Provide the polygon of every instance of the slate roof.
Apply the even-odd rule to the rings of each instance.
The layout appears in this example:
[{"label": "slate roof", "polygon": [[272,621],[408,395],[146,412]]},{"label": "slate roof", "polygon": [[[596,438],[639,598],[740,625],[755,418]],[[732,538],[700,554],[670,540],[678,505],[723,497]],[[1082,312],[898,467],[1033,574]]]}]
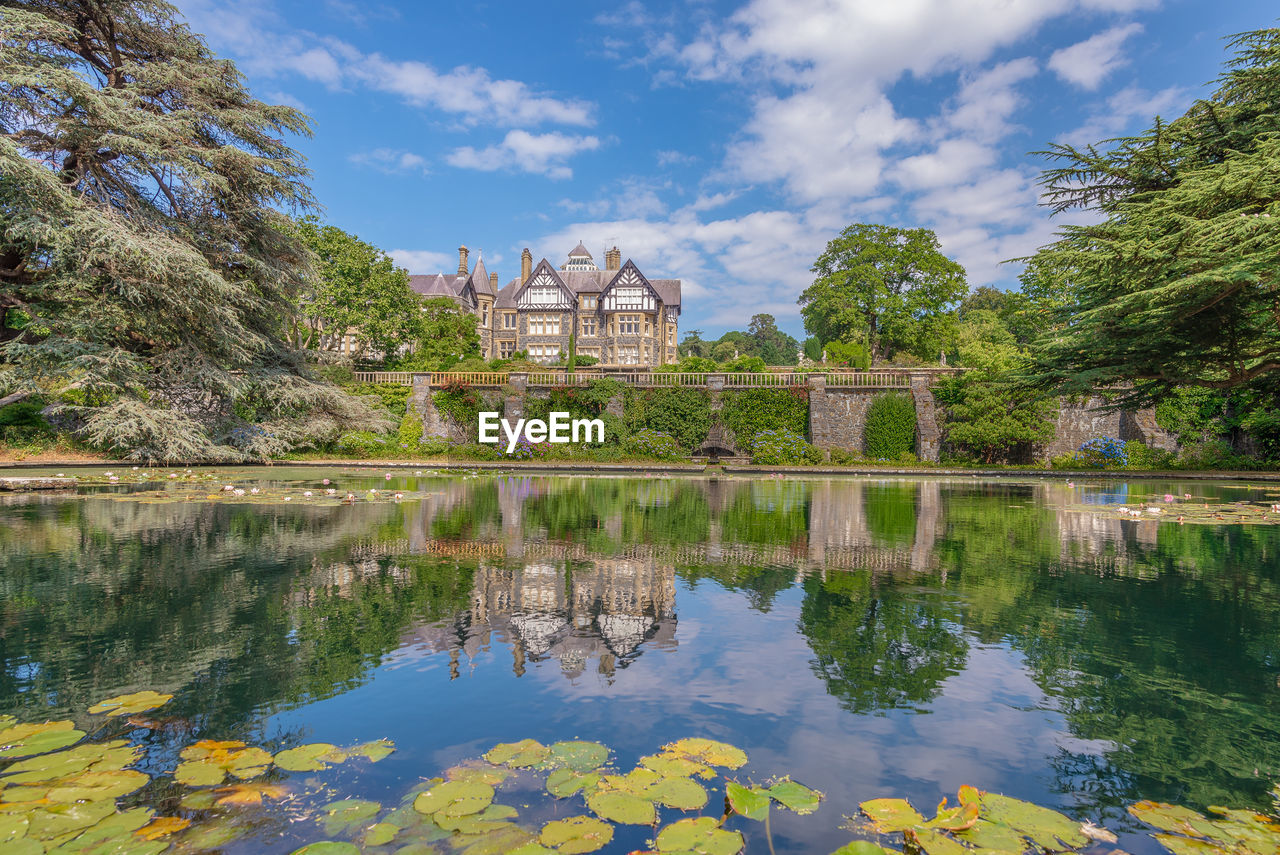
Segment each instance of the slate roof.
[{"label": "slate roof", "polygon": [[410,287],[414,292],[426,297],[433,297],[444,296],[456,298],[460,293],[465,277],[455,274],[433,274],[429,275],[410,275],[409,280]]},{"label": "slate roof", "polygon": [[473,286],[478,294],[493,295],[494,291],[490,283],[489,275],[484,266],[482,255],[478,260],[471,274]]},{"label": "slate roof", "polygon": [[593,258],[590,253],[580,241],[579,244],[572,250],[568,253],[570,258],[577,257]]},{"label": "slate roof", "polygon": [[[599,271],[556,271],[567,287],[576,295],[600,293],[617,274],[618,270],[601,270]],[[664,305],[677,307],[681,306],[681,279],[650,279],[649,282],[656,292]],[[515,297],[522,283],[519,278],[514,278],[499,291],[495,303],[495,308],[516,308]]]}]

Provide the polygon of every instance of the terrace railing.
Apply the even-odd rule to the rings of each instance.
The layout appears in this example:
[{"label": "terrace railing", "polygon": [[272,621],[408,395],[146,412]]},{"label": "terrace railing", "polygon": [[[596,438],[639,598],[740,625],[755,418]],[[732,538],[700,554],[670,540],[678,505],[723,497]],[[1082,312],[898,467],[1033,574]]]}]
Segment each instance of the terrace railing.
[{"label": "terrace railing", "polygon": [[[822,376],[826,387],[869,389],[905,389],[910,387],[912,376],[922,374],[935,378],[959,372],[965,369],[893,369],[873,371],[734,373],[705,372],[607,372],[596,370],[585,370],[571,373],[560,371],[530,372],[525,374],[527,386],[584,386],[597,379],[608,378],[627,385],[644,388],[665,387],[706,388],[711,377],[723,377],[725,388],[778,388],[807,385],[809,377],[815,374]],[[510,383],[511,372],[423,372],[432,388],[453,384],[462,384],[481,387],[499,387]],[[360,383],[400,385],[412,385],[415,372],[355,372],[355,380]]]}]

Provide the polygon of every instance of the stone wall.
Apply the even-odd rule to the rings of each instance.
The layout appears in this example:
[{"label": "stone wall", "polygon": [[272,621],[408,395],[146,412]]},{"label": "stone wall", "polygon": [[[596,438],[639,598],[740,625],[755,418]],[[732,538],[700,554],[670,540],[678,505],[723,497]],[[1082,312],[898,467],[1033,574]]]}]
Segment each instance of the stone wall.
[{"label": "stone wall", "polygon": [[1099,437],[1113,437],[1124,441],[1137,440],[1150,447],[1176,452],[1178,445],[1174,436],[1157,425],[1153,409],[1148,408],[1135,411],[1103,411],[1104,400],[1096,395],[1083,400],[1065,398],[1059,399],[1054,439],[1043,448],[1038,457],[1045,462],[1056,456],[1075,452],[1085,441]]},{"label": "stone wall", "polygon": [[809,378],[809,422],[811,443],[816,447],[823,450],[837,449],[857,453],[862,451],[865,417],[874,393],[826,387],[824,376],[814,375]]}]

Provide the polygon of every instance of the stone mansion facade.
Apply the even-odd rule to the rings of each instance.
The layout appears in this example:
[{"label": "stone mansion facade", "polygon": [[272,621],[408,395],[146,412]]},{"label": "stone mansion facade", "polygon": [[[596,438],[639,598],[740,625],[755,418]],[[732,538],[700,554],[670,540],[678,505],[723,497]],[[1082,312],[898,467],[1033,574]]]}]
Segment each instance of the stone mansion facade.
[{"label": "stone mansion facade", "polygon": [[522,251],[520,276],[499,289],[497,274],[486,271],[482,257],[469,269],[469,250],[460,246],[457,273],[410,276],[410,287],[423,298],[450,297],[476,316],[483,358],[508,358],[515,352],[525,352],[531,361],[553,364],[567,358],[572,337],[577,355],[595,357],[602,365],[653,366],[677,362],[678,319],[681,307],[681,281],[677,279],[648,279],[630,259],[623,263],[617,246],[605,251],[605,267],[601,270],[581,243],[569,253],[567,261],[557,269],[544,258],[535,267],[529,248]]}]

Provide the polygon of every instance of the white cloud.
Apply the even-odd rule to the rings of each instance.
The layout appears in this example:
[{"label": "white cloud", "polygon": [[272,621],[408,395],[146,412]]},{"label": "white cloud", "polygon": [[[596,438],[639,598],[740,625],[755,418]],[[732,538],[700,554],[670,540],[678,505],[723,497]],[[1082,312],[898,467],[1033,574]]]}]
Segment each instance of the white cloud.
[{"label": "white cloud", "polygon": [[1182,87],[1170,87],[1153,93],[1136,86],[1129,86],[1108,97],[1090,117],[1079,127],[1059,136],[1057,142],[1077,146],[1096,144],[1120,135],[1149,127],[1156,115],[1167,116],[1184,112],[1191,99],[1191,94]]},{"label": "white cloud", "polygon": [[492,78],[487,69],[461,65],[445,72],[418,60],[395,60],[376,53],[366,54],[341,39],[321,37],[306,31],[291,30],[270,5],[248,0],[215,3],[209,0],[183,0],[182,11],[194,31],[204,34],[216,49],[233,54],[244,70],[263,77],[295,74],[335,89],[362,87],[396,95],[414,106],[432,108],[457,117],[465,123],[509,127],[526,127],[545,123],[584,126],[594,125],[595,104],[585,100],[555,97],[518,80]]},{"label": "white cloud", "polygon": [[454,150],[444,158],[452,166],[483,171],[514,170],[543,175],[553,179],[566,179],[572,177],[572,170],[563,162],[579,152],[597,149],[601,143],[597,137],[568,135],[557,132],[537,134],[518,129],[508,132],[502,142],[482,149],[466,146]]},{"label": "white cloud", "polygon": [[656,153],[656,158],[659,166],[680,165],[690,164],[696,161],[696,157],[674,150],[661,150]]},{"label": "white cloud", "polygon": [[371,151],[355,153],[349,156],[348,160],[353,163],[374,168],[387,173],[418,171],[424,174],[428,172],[425,159],[419,155],[411,152],[387,148],[378,148]]},{"label": "white cloud", "polygon": [[1086,40],[1056,51],[1050,57],[1048,65],[1061,79],[1087,90],[1096,90],[1104,79],[1113,71],[1127,63],[1127,59],[1122,54],[1124,44],[1129,38],[1142,32],[1142,26],[1135,23],[1115,27],[1097,34]]},{"label": "white cloud", "polygon": [[456,255],[425,250],[393,249],[389,253],[397,265],[403,267],[411,274],[429,274],[441,272],[452,272],[456,269],[458,260]]}]

